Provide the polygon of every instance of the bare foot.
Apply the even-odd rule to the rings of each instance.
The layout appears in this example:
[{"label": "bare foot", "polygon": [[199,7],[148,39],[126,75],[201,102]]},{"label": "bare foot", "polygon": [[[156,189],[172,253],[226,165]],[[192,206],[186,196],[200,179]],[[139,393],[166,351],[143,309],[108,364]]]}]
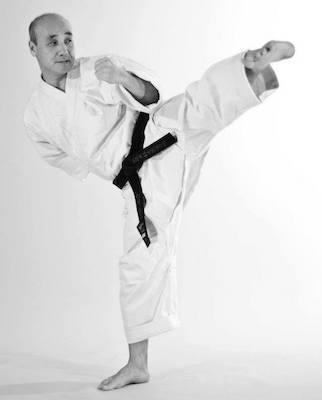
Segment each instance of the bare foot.
[{"label": "bare foot", "polygon": [[147,368],[139,368],[138,366],[128,363],[114,375],[102,381],[97,388],[104,391],[116,389],[123,387],[128,384],[143,383],[148,382],[150,378]]},{"label": "bare foot", "polygon": [[280,61],[280,60],[292,57],[295,53],[295,49],[294,45],[290,42],[284,41],[273,41],[273,40],[266,43],[262,48],[255,50],[248,50],[244,57],[243,62],[246,68],[252,69],[255,73],[263,70],[272,62]]}]

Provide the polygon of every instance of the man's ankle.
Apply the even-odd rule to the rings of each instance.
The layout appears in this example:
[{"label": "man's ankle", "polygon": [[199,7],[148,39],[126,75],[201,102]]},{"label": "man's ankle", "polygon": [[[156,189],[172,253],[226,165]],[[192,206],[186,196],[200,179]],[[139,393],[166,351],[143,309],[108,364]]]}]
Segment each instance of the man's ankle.
[{"label": "man's ankle", "polygon": [[147,371],[148,369],[147,361],[144,359],[129,359],[128,361],[128,365],[134,368],[142,370]]},{"label": "man's ankle", "polygon": [[257,97],[259,97],[266,90],[265,79],[262,73],[260,72],[253,71],[252,69],[245,67],[245,69],[246,75],[251,86],[253,90]]}]

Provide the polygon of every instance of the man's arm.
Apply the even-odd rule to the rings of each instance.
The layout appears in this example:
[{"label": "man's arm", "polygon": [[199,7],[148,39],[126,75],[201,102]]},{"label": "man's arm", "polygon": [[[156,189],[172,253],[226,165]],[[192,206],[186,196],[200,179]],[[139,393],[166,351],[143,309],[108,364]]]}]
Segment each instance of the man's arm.
[{"label": "man's arm", "polygon": [[59,168],[64,171],[69,175],[73,177],[82,182],[84,182],[87,177],[89,173],[89,167],[81,160],[75,157],[69,155],[55,145],[51,143],[44,138],[40,135],[38,130],[32,125],[25,123],[26,130],[29,137],[41,158],[45,160],[48,164],[54,167]]},{"label": "man's arm", "polygon": [[134,98],[144,105],[152,104],[158,102],[159,98],[159,93],[157,89],[153,86],[151,82],[146,81],[132,73],[127,71],[125,71],[124,77],[121,83],[125,89],[126,89],[131,93]]},{"label": "man's arm", "polygon": [[152,104],[158,102],[159,98],[159,93],[157,89],[153,86],[151,82],[145,80],[139,77],[132,72],[126,70],[123,66],[117,65],[113,63],[111,59],[107,57],[103,57],[96,61],[95,66],[95,72],[97,79],[104,81],[111,84],[119,84],[123,86],[133,97],[143,105],[147,105]]}]

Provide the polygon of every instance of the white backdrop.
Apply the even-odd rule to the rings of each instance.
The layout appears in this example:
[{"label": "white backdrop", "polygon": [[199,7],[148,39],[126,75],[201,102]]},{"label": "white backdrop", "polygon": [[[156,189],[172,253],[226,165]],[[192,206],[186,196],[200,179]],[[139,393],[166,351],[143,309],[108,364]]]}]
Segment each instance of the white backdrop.
[{"label": "white backdrop", "polygon": [[292,41],[296,47],[295,58],[273,65],[281,86],[265,103],[251,110],[216,137],[204,165],[200,183],[186,210],[181,229],[178,258],[179,303],[182,326],[176,330],[151,339],[150,347],[155,357],[162,356],[164,349],[180,349],[192,344],[220,350],[310,353],[322,352],[322,267],[321,238],[322,216],[320,92],[321,86],[320,16],[317,2],[243,0],[239,1],[151,0],[89,0],[83,1],[13,0],[0,3],[1,95],[1,189],[0,351],[45,354],[76,359],[96,360],[102,357],[127,353],[119,305],[118,259],[122,250],[122,199],[119,189],[91,174],[84,185],[41,160],[26,136],[22,119],[24,107],[39,76],[38,64],[29,54],[27,28],[33,17],[45,12],[59,12],[71,21],[75,38],[77,57],[113,52],[136,60],[154,69],[161,79],[166,98],[183,91],[186,85],[199,77],[210,64],[246,49],[256,49],[271,39]]}]

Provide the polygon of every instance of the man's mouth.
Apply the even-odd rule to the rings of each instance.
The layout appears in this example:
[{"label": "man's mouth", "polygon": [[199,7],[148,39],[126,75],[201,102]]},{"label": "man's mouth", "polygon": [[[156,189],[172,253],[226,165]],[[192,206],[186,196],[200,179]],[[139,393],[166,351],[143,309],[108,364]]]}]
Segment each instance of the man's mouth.
[{"label": "man's mouth", "polygon": [[63,61],[59,61],[56,63],[68,63],[72,60],[61,60]]}]

